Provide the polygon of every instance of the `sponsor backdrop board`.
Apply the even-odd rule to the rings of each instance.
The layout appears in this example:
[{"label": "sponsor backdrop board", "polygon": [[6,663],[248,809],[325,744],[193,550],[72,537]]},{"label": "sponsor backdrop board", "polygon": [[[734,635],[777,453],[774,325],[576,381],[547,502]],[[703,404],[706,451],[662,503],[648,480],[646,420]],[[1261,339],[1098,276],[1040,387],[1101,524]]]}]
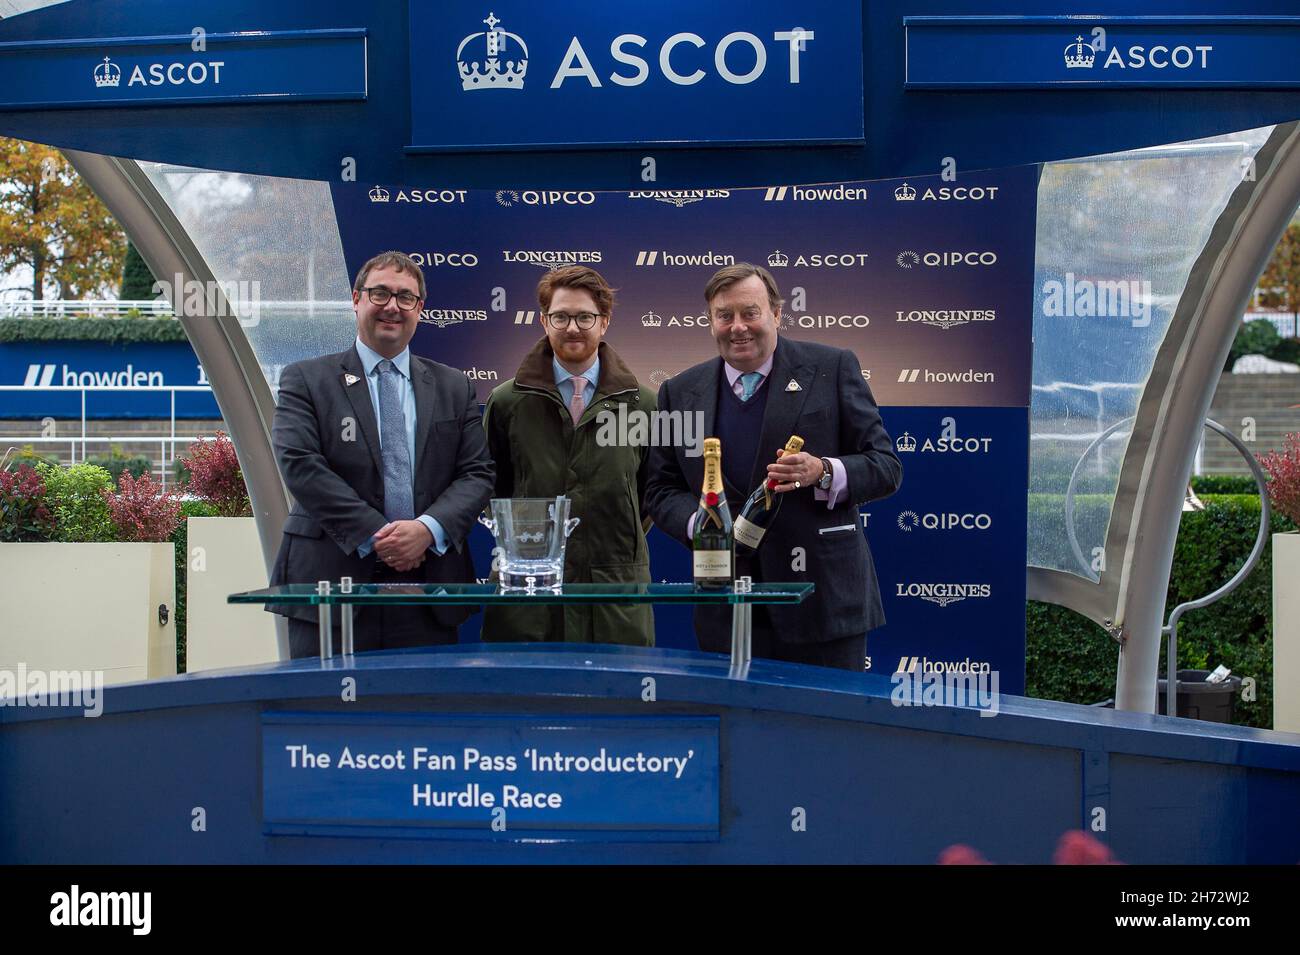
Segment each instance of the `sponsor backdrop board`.
[{"label": "sponsor backdrop board", "polygon": [[[534,289],[544,270],[564,263],[589,264],[619,289],[607,340],[651,388],[716,353],[701,292],[708,278],[722,265],[746,260],[770,267],[786,300],[780,333],[854,350],[905,465],[903,487],[894,497],[862,507],[864,525],[879,572],[888,623],[868,638],[872,669],[985,664],[1000,671],[1002,691],[1023,690],[1026,520],[1036,166],[959,176],[730,190],[605,192],[574,190],[464,190],[352,184],[331,187],[350,274],[370,256],[387,248],[405,251],[423,264],[430,289],[412,350],[465,371],[484,402],[543,333]],[[655,579],[689,580],[690,566],[686,550],[655,529],[650,539]],[[656,610],[657,642],[663,646],[694,647],[689,610]],[[491,537],[477,529],[472,543],[481,574],[489,572]]]}]

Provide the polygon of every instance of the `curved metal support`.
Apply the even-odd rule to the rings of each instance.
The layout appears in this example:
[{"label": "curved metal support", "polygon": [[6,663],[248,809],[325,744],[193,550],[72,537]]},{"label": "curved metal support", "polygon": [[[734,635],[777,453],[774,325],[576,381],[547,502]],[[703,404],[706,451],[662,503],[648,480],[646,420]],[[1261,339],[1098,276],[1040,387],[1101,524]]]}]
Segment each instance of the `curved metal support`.
[{"label": "curved metal support", "polygon": [[1084,572],[1090,576],[1094,573],[1079,544],[1074,524],[1074,503],[1075,487],[1080,467],[1096,447],[1122,427],[1135,420],[1135,416],[1130,416],[1111,425],[1089,444],[1080,457],[1073,469],[1066,490],[1064,502],[1065,517],[1067,536],[1074,556]]},{"label": "curved metal support", "polygon": [[[229,427],[247,485],[268,574],[280,543],[282,527],[288,513],[288,500],[271,445],[270,428],[276,402],[242,327],[224,297],[218,315],[177,315],[210,381],[214,396]],[[178,275],[183,283],[194,281],[220,295],[220,286],[196,245],[136,161],[65,149],[64,154],[125,230],[155,275],[171,280]],[[281,659],[289,659],[287,625],[277,616],[277,641]]]},{"label": "curved metal support", "polygon": [[1198,599],[1182,603],[1175,607],[1163,631],[1167,636],[1166,691],[1166,715],[1176,716],[1177,668],[1177,626],[1182,615],[1190,610],[1203,608],[1225,597],[1239,586],[1251,573],[1261,558],[1269,538],[1271,510],[1264,472],[1254,455],[1236,435],[1211,419],[1206,419],[1205,425],[1226,438],[1245,458],[1250,467],[1260,493],[1261,507],[1260,525],[1254,545],[1245,563],[1230,580],[1215,591]]}]

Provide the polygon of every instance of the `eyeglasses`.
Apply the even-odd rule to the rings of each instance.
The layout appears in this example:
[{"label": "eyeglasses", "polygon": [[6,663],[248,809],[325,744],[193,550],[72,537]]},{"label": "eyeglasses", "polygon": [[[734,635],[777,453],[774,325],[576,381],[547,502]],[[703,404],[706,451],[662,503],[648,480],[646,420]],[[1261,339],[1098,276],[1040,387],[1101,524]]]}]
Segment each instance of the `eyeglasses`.
[{"label": "eyeglasses", "polygon": [[[382,286],[363,288],[359,290],[366,292],[371,303],[380,307],[386,306],[394,296],[392,290]],[[416,294],[408,291],[403,291],[396,294],[397,301],[399,309],[408,311],[414,308],[420,300]]]},{"label": "eyeglasses", "polygon": [[548,322],[560,331],[567,328],[571,322],[576,322],[578,328],[584,330],[592,328],[599,316],[595,313],[587,312],[573,314],[557,311],[546,315]]}]

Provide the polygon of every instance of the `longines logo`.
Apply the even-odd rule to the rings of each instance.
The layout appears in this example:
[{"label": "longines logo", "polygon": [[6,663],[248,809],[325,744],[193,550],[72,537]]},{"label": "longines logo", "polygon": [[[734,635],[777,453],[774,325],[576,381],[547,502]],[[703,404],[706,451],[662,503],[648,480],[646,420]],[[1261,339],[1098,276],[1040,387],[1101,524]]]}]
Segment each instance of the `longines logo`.
[{"label": "longines logo", "polygon": [[[1126,48],[1111,46],[1101,66],[1103,70],[1115,67],[1121,70],[1129,68],[1138,69],[1147,66],[1157,69],[1173,68],[1182,70],[1193,69],[1203,70],[1208,68],[1208,55],[1215,48],[1210,44],[1193,46],[1160,44],[1149,46],[1134,43]],[[1076,36],[1073,41],[1064,48],[1064,67],[1069,70],[1093,70],[1099,49],[1091,43],[1085,43],[1082,36]]]},{"label": "longines logo", "polygon": [[486,321],[488,317],[488,311],[481,309],[460,309],[426,308],[421,311],[419,318],[421,323],[434,325],[439,328],[444,328],[448,326],[465,322]]},{"label": "longines logo", "polygon": [[919,200],[924,201],[975,201],[995,199],[1000,186],[953,187],[927,188],[920,193],[908,183],[904,183],[894,190],[895,201],[911,202]]},{"label": "longines logo", "polygon": [[644,250],[637,253],[636,266],[648,267],[653,266],[678,267],[689,266],[706,266],[716,268],[722,266],[735,264],[735,257],[730,254],[716,252],[711,250],[699,253],[677,253],[660,250]]},{"label": "longines logo", "polygon": [[901,268],[910,269],[922,264],[931,267],[972,266],[991,266],[997,263],[997,253],[992,251],[960,251],[928,252],[918,253],[912,249],[898,253],[895,260]]},{"label": "longines logo", "polygon": [[[478,32],[464,38],[457,48],[457,64],[463,90],[498,89],[522,90],[528,65],[528,48],[523,39],[516,34],[499,29],[500,19],[490,12],[484,22],[489,30]],[[469,59],[462,56],[470,43],[481,38],[485,41],[479,58]]]},{"label": "longines logo", "polygon": [[426,251],[422,252],[407,252],[406,254],[422,267],[438,267],[442,266],[455,267],[476,267],[479,263],[477,255],[471,252],[443,252]]},{"label": "longines logo", "polygon": [[946,384],[995,383],[997,373],[969,368],[962,370],[935,370],[928,368],[905,368],[900,370],[897,383],[902,384],[914,384],[920,381],[929,384]]},{"label": "longines logo", "polygon": [[508,263],[521,262],[550,269],[572,264],[598,264],[602,262],[602,252],[597,250],[503,250],[503,260]]},{"label": "longines logo", "polygon": [[927,513],[922,515],[910,509],[900,512],[897,519],[897,525],[903,532],[910,533],[918,527],[930,530],[987,530],[991,528],[991,516],[985,513]]},{"label": "longines logo", "polygon": [[708,190],[670,190],[632,191],[628,193],[628,199],[651,199],[672,205],[678,208],[707,199],[724,199],[730,196],[730,190],[706,189]]},{"label": "longines logo", "polygon": [[596,195],[593,191],[559,190],[544,191],[532,190],[498,190],[495,194],[495,201],[506,209],[518,204],[531,205],[593,205],[596,201]]},{"label": "longines logo", "polygon": [[[128,88],[136,86],[189,86],[220,85],[222,68],[226,65],[225,61],[157,62],[133,65],[127,84]],[[121,86],[122,70],[108,55],[92,69],[93,83],[97,89],[116,89]]]},{"label": "longines logo", "polygon": [[868,197],[867,187],[853,187],[840,184],[833,186],[789,186],[767,187],[764,196],[764,201],[840,201],[865,201]]},{"label": "longines logo", "polygon": [[991,584],[955,583],[897,583],[896,588],[896,596],[903,598],[919,598],[943,607],[968,598],[989,598],[991,594]]},{"label": "longines logo", "polygon": [[867,265],[868,252],[854,252],[797,254],[792,258],[780,250],[776,250],[767,257],[768,267],[773,268],[813,268],[858,267]]},{"label": "longines logo", "polygon": [[377,185],[368,192],[369,200],[373,203],[427,203],[462,204],[466,202],[467,190],[443,190],[437,189],[399,190],[395,196],[382,186]]},{"label": "longines logo", "polygon": [[978,310],[966,309],[948,310],[924,310],[896,311],[896,323],[931,325],[945,330],[973,322],[993,322],[996,318],[995,310]]},{"label": "longines logo", "polygon": [[948,432],[950,428],[945,428],[941,436],[937,438],[927,437],[920,441],[905,430],[896,441],[896,450],[901,453],[952,453],[985,454],[990,451],[992,437],[958,437]]}]

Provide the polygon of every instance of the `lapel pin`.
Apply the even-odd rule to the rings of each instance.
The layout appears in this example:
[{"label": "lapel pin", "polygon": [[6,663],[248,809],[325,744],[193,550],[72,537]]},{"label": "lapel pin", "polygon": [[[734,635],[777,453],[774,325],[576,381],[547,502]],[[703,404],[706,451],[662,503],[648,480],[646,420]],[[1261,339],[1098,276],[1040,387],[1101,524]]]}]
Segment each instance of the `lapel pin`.
[{"label": "lapel pin", "polygon": [[795,379],[791,379],[787,385],[785,390],[788,392],[796,392],[801,390],[801,387]]},{"label": "lapel pin", "polygon": [[349,373],[344,375],[344,379],[347,386],[355,385],[360,379],[359,377]]}]

